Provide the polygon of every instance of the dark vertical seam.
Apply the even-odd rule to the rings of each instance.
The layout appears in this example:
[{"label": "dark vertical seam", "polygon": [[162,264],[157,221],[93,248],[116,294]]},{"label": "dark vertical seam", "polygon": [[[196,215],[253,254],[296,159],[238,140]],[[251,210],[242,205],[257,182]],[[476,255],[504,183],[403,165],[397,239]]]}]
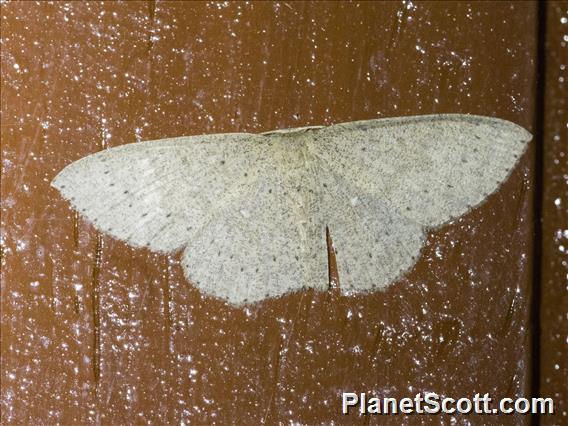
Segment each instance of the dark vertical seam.
[{"label": "dark vertical seam", "polygon": [[[533,266],[531,301],[532,362],[531,375],[531,397],[540,397],[540,342],[541,338],[540,317],[542,282],[542,229],[543,207],[544,154],[545,144],[544,134],[545,124],[545,97],[546,75],[546,34],[547,2],[538,2],[537,21],[537,56],[535,110],[535,149],[534,170],[533,215],[534,215]],[[533,414],[531,420],[532,425],[540,425],[540,414]]]}]

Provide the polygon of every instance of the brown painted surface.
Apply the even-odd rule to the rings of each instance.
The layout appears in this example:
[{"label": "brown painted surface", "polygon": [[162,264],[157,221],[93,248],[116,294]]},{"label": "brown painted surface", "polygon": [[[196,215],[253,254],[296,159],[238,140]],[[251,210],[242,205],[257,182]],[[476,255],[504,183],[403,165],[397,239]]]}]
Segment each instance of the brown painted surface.
[{"label": "brown painted surface", "polygon": [[555,416],[543,418],[542,425],[568,424],[568,403],[566,399],[568,392],[568,316],[568,295],[567,291],[568,277],[568,88],[568,1],[548,3],[546,26],[546,72],[544,109],[543,168],[542,231],[542,257],[541,268],[542,272],[540,310],[541,327],[540,332],[540,391],[543,396],[553,397],[557,402]]},{"label": "brown painted surface", "polygon": [[[533,153],[527,153],[508,181],[480,207],[430,235],[417,267],[385,291],[355,298],[307,291],[237,310],[203,295],[183,278],[178,255],[165,256],[134,248],[98,233],[74,213],[48,182],[67,164],[101,149],[142,140],[204,133],[254,131],[382,117],[432,113],[471,113],[505,118],[532,130],[535,113],[535,86],[537,5],[533,3],[252,3],[39,3],[2,3],[2,400],[2,423],[234,423],[285,422],[359,424],[440,422],[440,417],[373,418],[341,415],[341,392],[371,392],[377,396],[409,396],[429,390],[453,398],[488,392],[493,398],[529,396],[531,371],[531,329]],[[466,417],[472,422],[527,423],[528,416]]]}]

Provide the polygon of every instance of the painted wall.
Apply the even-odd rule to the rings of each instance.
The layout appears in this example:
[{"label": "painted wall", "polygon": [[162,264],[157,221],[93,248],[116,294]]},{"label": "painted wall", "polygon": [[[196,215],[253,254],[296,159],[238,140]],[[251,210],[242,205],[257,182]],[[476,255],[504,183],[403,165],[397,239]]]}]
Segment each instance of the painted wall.
[{"label": "painted wall", "polygon": [[[534,2],[415,2],[221,3],[166,2],[46,3],[2,3],[2,324],[2,423],[243,423],[278,422],[372,424],[439,422],[439,417],[376,418],[341,415],[341,392],[372,392],[377,396],[403,397],[429,391],[456,398],[484,392],[495,398],[531,395],[533,248],[535,143],[504,185],[481,206],[430,235],[416,267],[384,292],[352,297],[305,291],[238,310],[204,295],[183,278],[179,255],[165,256],[134,248],[96,232],[48,184],[64,166],[92,152],[137,141],[203,133],[248,132],[384,117],[437,113],[469,113],[505,118],[535,132],[538,11]],[[505,416],[498,421],[505,424],[529,423],[529,416]],[[541,370],[559,383],[545,353]],[[566,190],[559,187],[546,196],[554,200],[559,190],[566,204]],[[548,180],[567,172],[551,168]],[[545,323],[555,316],[541,309]],[[553,140],[554,127],[549,127],[546,141]],[[561,228],[558,221],[545,234]],[[565,141],[566,127],[558,129]],[[557,392],[552,384],[542,390]],[[545,256],[553,261],[554,249]]]}]

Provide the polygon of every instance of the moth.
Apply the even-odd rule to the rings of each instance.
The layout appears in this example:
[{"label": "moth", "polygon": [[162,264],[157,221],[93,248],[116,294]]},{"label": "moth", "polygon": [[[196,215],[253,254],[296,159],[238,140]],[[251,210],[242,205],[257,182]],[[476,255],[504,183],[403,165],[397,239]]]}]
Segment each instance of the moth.
[{"label": "moth", "polygon": [[171,253],[183,249],[182,264],[185,276],[204,293],[223,299],[237,306],[305,288],[328,289],[326,226],[333,237],[342,292],[348,294],[367,292],[388,287],[416,263],[428,232],[467,212],[482,202],[506,180],[533,136],[517,124],[495,118],[452,114],[379,119],[330,125],[279,130],[259,134],[239,133],[199,135],[128,144],[89,155],[65,167],[51,183],[72,205],[99,230],[136,247],[146,247],[156,252]]}]

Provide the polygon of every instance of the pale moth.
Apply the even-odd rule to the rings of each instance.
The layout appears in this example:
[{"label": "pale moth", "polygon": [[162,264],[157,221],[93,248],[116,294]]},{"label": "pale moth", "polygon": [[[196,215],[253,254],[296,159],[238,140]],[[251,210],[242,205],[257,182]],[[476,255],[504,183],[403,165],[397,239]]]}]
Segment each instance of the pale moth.
[{"label": "pale moth", "polygon": [[330,231],[335,247],[341,291],[346,295],[386,288],[416,263],[428,232],[467,212],[487,198],[509,175],[531,139],[531,134],[518,125],[500,119],[467,115],[431,115],[351,122],[333,125],[279,130],[260,134],[238,133],[200,135],[128,144],[92,154],[71,164],[59,173],[52,183],[71,204],[99,230],[134,246],[168,254],[183,249],[181,264],[187,279],[203,292],[238,306],[306,288],[328,289],[326,225]]}]

